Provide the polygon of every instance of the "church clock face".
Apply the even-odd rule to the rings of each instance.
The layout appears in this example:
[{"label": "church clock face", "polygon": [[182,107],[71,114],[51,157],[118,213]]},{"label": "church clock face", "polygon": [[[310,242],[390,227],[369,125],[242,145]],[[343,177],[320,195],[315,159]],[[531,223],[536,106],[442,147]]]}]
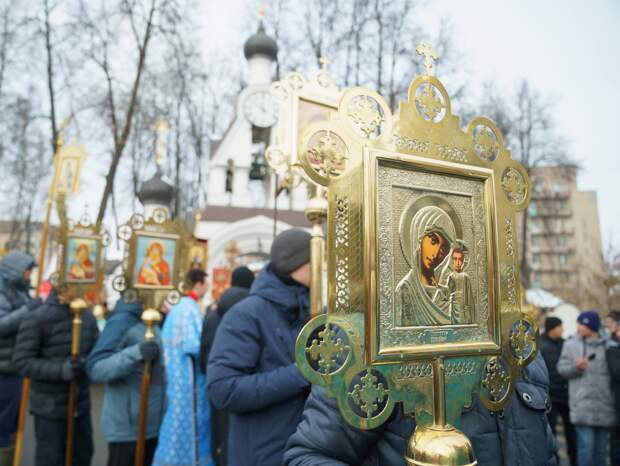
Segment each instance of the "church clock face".
[{"label": "church clock face", "polygon": [[246,119],[254,126],[264,128],[269,127],[276,123],[277,119],[277,108],[274,100],[269,90],[259,90],[251,93],[244,99],[243,106],[243,112]]}]

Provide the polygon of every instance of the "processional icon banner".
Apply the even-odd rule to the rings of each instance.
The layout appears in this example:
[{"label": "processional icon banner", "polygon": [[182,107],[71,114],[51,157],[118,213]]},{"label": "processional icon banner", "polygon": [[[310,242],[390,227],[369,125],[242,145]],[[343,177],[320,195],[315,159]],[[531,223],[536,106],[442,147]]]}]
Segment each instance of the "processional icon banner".
[{"label": "processional icon banner", "polygon": [[[307,176],[327,189],[328,203],[327,257],[328,267],[328,313],[312,319],[299,335],[296,353],[298,367],[309,381],[326,387],[330,395],[336,398],[343,417],[353,426],[364,429],[376,428],[388,419],[397,403],[402,403],[405,412],[416,416],[417,429],[406,456],[407,464],[476,464],[472,447],[459,428],[462,409],[478,397],[491,410],[500,410],[510,397],[522,369],[537,355],[538,331],[535,322],[522,312],[519,297],[519,265],[515,231],[516,213],[525,209],[530,199],[530,183],[525,168],[513,160],[496,125],[485,117],[475,117],[463,130],[458,117],[452,114],[449,95],[440,80],[432,75],[433,61],[437,56],[427,44],[417,48],[425,57],[426,74],[415,78],[410,85],[407,99],[394,116],[381,95],[362,87],[346,90],[331,118],[308,125],[298,144],[299,161]],[[429,439],[437,435],[453,438],[455,449],[432,454]]]},{"label": "processional icon banner", "polygon": [[176,304],[186,290],[184,281],[192,260],[191,250],[196,245],[186,225],[180,220],[171,220],[165,208],[156,208],[150,217],[146,218],[140,214],[133,214],[128,222],[118,227],[117,232],[118,239],[125,243],[122,273],[113,279],[113,288],[122,294],[124,300],[129,303],[139,301],[150,307],[158,308],[164,302],[170,305]]},{"label": "processional icon banner", "polygon": [[93,224],[86,213],[76,222],[67,219],[64,207],[64,198],[59,201],[59,215],[61,219],[61,226],[58,239],[59,247],[58,265],[57,270],[51,277],[51,281],[63,300],[69,301],[78,298],[84,299],[88,305],[100,304],[101,299],[99,295],[105,275],[105,249],[109,244],[110,236],[101,225]]}]

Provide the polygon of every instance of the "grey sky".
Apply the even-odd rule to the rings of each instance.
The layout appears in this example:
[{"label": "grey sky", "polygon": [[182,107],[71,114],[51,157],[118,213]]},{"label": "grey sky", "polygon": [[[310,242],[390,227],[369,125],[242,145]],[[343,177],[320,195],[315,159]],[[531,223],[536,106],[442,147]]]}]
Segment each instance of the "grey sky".
[{"label": "grey sky", "polygon": [[[530,0],[509,1],[473,0],[433,0],[423,14],[423,20],[432,27],[440,17],[450,15],[454,28],[455,42],[466,54],[466,62],[474,88],[482,81],[493,79],[505,90],[511,90],[519,79],[528,78],[540,92],[557,99],[556,121],[560,132],[569,142],[570,153],[582,166],[578,181],[580,189],[597,191],[604,244],[612,238],[615,244],[620,244],[620,183],[616,176],[618,151],[613,147],[612,134],[620,129],[614,118],[620,106],[620,52],[620,2],[612,0],[554,0],[550,1]],[[248,31],[243,31],[246,0],[206,1],[200,13],[204,19],[205,52],[228,45],[241,45]],[[441,62],[436,71],[441,78]]]}]

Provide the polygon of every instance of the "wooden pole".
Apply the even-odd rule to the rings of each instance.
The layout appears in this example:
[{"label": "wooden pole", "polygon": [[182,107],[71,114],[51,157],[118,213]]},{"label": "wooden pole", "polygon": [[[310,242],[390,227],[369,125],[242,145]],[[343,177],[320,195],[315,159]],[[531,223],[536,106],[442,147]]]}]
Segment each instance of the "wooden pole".
[{"label": "wooden pole", "polygon": [[[145,444],[145,440],[148,406],[148,394],[151,377],[152,361],[145,361],[142,375],[140,392],[141,396],[140,400],[138,426],[136,441],[134,466],[143,466],[144,462]],[[142,313],[141,318],[146,327],[145,337],[145,341],[152,341],[155,337],[153,330],[153,326],[160,321],[161,317],[160,313],[154,309],[147,309]]]},{"label": "wooden pole", "polygon": [[[65,466],[72,466],[73,462],[74,429],[75,427],[75,415],[77,400],[77,380],[73,379],[70,383],[69,388],[68,408],[67,429],[65,456]],[[87,304],[81,297],[71,301],[70,308],[73,315],[72,328],[71,360],[77,361],[79,357],[81,328],[82,321],[81,316],[82,312],[87,308]]]},{"label": "wooden pole", "polygon": [[[42,228],[41,238],[39,246],[36,281],[35,296],[39,297],[41,289],[42,276],[45,264],[45,256],[49,234],[49,225],[58,176],[59,176],[60,158],[58,154],[63,145],[63,135],[69,120],[65,119],[62,124],[57,146],[58,150],[54,156],[54,166],[51,184],[49,188],[46,204],[46,211]],[[18,424],[16,435],[16,441],[13,462],[13,466],[20,466],[21,460],[21,452],[23,448],[23,438],[24,434],[30,383],[29,378],[24,378],[22,385],[21,391]]]}]

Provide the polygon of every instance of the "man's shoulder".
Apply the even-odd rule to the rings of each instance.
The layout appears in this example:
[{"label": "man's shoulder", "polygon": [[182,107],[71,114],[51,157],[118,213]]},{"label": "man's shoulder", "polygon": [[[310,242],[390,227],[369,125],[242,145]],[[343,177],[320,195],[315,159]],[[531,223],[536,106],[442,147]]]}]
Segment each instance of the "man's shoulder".
[{"label": "man's shoulder", "polygon": [[231,307],[229,311],[224,315],[223,320],[227,320],[237,318],[241,318],[254,319],[258,317],[264,317],[264,315],[271,307],[270,302],[259,296],[260,295],[251,294],[246,297]]},{"label": "man's shoulder", "polygon": [[196,310],[200,312],[200,307],[198,303],[193,299],[187,296],[185,296],[180,299],[180,301],[171,307],[167,317],[180,315],[186,312],[190,312]]}]

